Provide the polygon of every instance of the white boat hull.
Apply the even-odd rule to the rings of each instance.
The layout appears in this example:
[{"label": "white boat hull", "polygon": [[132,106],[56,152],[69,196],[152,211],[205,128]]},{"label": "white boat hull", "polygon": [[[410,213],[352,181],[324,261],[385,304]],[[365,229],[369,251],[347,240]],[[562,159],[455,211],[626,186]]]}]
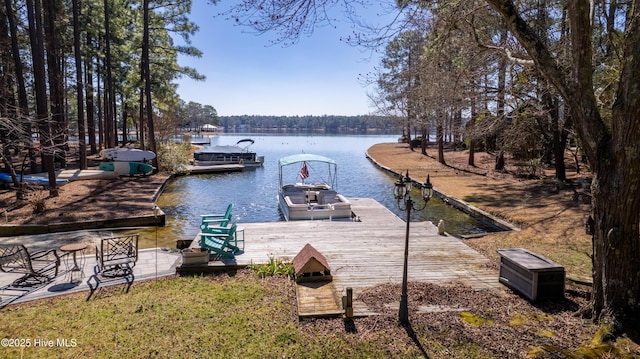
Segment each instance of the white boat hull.
[{"label": "white boat hull", "polygon": [[298,220],[321,220],[348,219],[352,218],[351,204],[346,198],[341,195],[337,194],[336,197],[339,201],[332,203],[326,203],[308,202],[296,196],[283,195],[282,192],[279,196],[279,206],[285,220],[289,221]]},{"label": "white boat hull", "polygon": [[196,166],[209,166],[230,165],[238,165],[236,164],[242,165],[246,167],[258,167],[263,166],[264,157],[260,156],[257,161],[230,160],[228,161],[206,161],[194,160],[193,163]]}]

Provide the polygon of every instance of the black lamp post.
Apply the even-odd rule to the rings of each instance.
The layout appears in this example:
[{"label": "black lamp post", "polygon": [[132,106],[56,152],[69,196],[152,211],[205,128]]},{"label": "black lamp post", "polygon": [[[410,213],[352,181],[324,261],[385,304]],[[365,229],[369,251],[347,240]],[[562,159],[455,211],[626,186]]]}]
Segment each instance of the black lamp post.
[{"label": "black lamp post", "polygon": [[411,210],[423,210],[426,206],[433,194],[433,188],[428,175],[425,183],[421,185],[421,193],[424,203],[418,206],[412,199],[410,194],[412,187],[412,182],[407,171],[404,177],[401,174],[399,179],[395,184],[394,194],[397,201],[398,210],[406,211],[406,230],[404,256],[402,290],[399,311],[399,322],[404,325],[409,325],[407,292],[408,262],[408,254]]}]

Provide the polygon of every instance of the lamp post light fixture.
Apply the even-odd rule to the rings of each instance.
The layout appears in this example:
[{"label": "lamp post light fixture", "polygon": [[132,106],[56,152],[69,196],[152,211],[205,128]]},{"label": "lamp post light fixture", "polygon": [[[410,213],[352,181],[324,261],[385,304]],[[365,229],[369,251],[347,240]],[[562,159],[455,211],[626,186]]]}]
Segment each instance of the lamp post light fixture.
[{"label": "lamp post light fixture", "polygon": [[406,229],[404,255],[402,290],[399,309],[399,322],[404,325],[409,325],[408,304],[407,292],[408,272],[408,254],[410,225],[410,219],[411,211],[415,210],[419,211],[424,209],[429,201],[433,194],[433,188],[428,174],[426,180],[421,186],[421,195],[424,203],[420,205],[413,201],[410,194],[412,187],[412,181],[407,170],[406,174],[403,178],[401,174],[399,179],[395,184],[394,193],[397,203],[398,209],[402,211],[406,211]]}]

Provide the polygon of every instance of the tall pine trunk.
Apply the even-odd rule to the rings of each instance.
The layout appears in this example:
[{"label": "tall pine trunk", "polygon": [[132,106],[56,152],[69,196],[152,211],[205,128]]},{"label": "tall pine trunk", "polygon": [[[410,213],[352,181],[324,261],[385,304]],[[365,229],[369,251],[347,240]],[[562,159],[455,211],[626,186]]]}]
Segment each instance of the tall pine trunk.
[{"label": "tall pine trunk", "polygon": [[110,8],[108,0],[104,0],[103,5],[104,3],[105,43],[105,59],[104,70],[106,73],[106,80],[103,81],[103,92],[104,102],[102,107],[104,114],[104,139],[105,147],[108,148],[114,147],[117,139],[113,137],[114,129],[115,131],[113,108],[111,105],[114,100],[113,97],[113,85],[111,65],[111,41],[110,18]]},{"label": "tall pine trunk", "polygon": [[427,149],[429,137],[429,130],[428,132],[429,127],[424,122],[426,121],[422,121],[421,128],[421,134],[422,138],[421,143],[421,154],[426,156],[427,154]]},{"label": "tall pine trunk", "polygon": [[49,88],[49,101],[51,121],[50,127],[52,132],[52,150],[55,162],[59,162],[61,167],[66,167],[66,152],[68,137],[66,130],[67,126],[65,118],[63,99],[64,85],[62,73],[61,57],[59,51],[58,37],[56,33],[56,24],[57,14],[56,1],[50,0],[44,0],[44,12],[45,18],[44,25],[47,65]]},{"label": "tall pine trunk", "polygon": [[[504,115],[505,115],[506,78],[507,64],[506,56],[500,56],[498,63],[498,79],[497,90],[496,109],[498,121],[505,121]],[[498,171],[503,171],[505,167],[504,148],[504,142],[502,134],[498,133],[496,137],[497,147],[499,150],[496,160],[494,169]],[[508,34],[507,27],[501,28],[500,41],[501,45],[506,46]]]},{"label": "tall pine trunk", "polygon": [[[151,79],[149,61],[150,63],[149,50],[150,43],[149,34],[149,0],[144,0],[144,26],[143,39],[142,60],[144,65],[145,95],[145,103],[149,135],[148,133],[150,148],[152,152],[157,153],[156,144],[154,124],[152,103],[151,94]],[[152,165],[158,170],[158,159],[156,155],[152,161]]]},{"label": "tall pine trunk", "polygon": [[96,82],[97,92],[96,97],[98,98],[97,105],[98,135],[99,139],[98,144],[98,149],[100,150],[107,147],[105,140],[105,130],[103,110],[103,100],[101,84],[102,74],[102,67],[98,61],[96,64]]},{"label": "tall pine trunk", "polygon": [[469,141],[468,165],[475,167],[475,150],[476,144],[475,123],[477,116],[477,108],[476,87],[476,82],[474,81],[472,86],[471,107],[471,117],[469,121],[466,125],[466,133],[468,137]]},{"label": "tall pine trunk", "polygon": [[34,80],[36,111],[43,165],[48,174],[50,195],[56,197],[58,194],[56,183],[53,152],[55,145],[53,141],[50,123],[48,103],[47,99],[44,40],[42,21],[42,11],[40,0],[26,0],[29,26],[29,35],[31,46]]},{"label": "tall pine trunk", "polygon": [[[24,127],[23,129],[25,133],[31,134],[31,124],[25,120],[29,115],[29,107],[27,94],[23,71],[23,64],[20,55],[20,49],[18,41],[18,34],[12,2],[11,0],[5,0],[6,15],[11,39],[11,50],[14,66],[18,99],[18,108],[17,115]],[[30,162],[30,168],[34,171],[37,165],[35,153],[32,146],[28,146],[28,155]]]},{"label": "tall pine trunk", "polygon": [[[87,131],[89,140],[90,152],[92,155],[97,153],[96,134],[96,126],[94,112],[95,111],[94,104],[93,69],[93,62],[92,55],[88,53],[85,56],[84,62],[86,71],[86,115]],[[86,40],[88,47],[93,46],[93,40],[91,35],[88,31],[86,35]]]},{"label": "tall pine trunk", "polygon": [[80,169],[87,169],[86,141],[84,107],[84,96],[82,65],[83,65],[81,51],[80,26],[79,22],[80,12],[78,0],[72,0],[74,44],[74,50],[76,73],[77,114],[77,122],[79,141],[79,165]]},{"label": "tall pine trunk", "polygon": [[443,164],[447,164],[446,163],[444,156],[444,131],[441,118],[440,120],[439,118],[439,122],[437,126],[437,132],[438,154],[438,159],[439,163]]},{"label": "tall pine trunk", "polygon": [[552,134],[552,145],[555,171],[557,180],[562,181],[566,181],[566,169],[564,157],[567,137],[563,135],[563,127],[560,123],[560,113],[558,105],[559,99],[554,97],[552,104],[551,114]]}]

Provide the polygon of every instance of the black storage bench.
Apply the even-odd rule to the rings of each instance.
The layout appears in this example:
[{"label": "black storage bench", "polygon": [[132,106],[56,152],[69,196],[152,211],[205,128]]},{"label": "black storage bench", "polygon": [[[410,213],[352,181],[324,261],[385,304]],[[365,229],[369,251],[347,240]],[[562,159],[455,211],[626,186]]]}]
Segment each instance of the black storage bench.
[{"label": "black storage bench", "polygon": [[499,281],[503,284],[524,296],[531,301],[536,301],[542,299],[555,299],[564,298],[565,280],[565,272],[564,267],[538,254],[534,253],[522,248],[514,248],[512,249],[500,249],[496,251],[501,256],[499,276]]}]

